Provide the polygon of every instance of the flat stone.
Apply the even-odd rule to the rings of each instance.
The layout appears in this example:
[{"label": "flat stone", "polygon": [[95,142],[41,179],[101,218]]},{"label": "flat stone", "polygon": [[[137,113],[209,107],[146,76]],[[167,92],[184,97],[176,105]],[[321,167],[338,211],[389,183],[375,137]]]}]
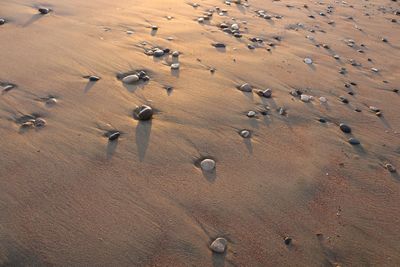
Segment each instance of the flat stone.
[{"label": "flat stone", "polygon": [[240,92],[241,91],[246,92],[252,92],[252,86],[250,84],[246,83],[245,83],[243,84],[239,87]]},{"label": "flat stone", "polygon": [[224,238],[221,237],[216,239],[211,243],[210,248],[213,252],[221,254],[225,252],[227,245],[227,240]]},{"label": "flat stone", "polygon": [[355,138],[351,138],[347,140],[349,141],[348,142],[352,145],[359,145],[360,143],[361,142],[357,139]]},{"label": "flat stone", "polygon": [[215,169],[216,165],[215,161],[211,159],[205,159],[201,161],[200,166],[203,171],[209,172]]},{"label": "flat stone", "polygon": [[178,63],[173,63],[172,65],[171,63],[171,68],[172,70],[176,70],[180,68],[180,64]]},{"label": "flat stone", "polygon": [[138,75],[134,74],[130,75],[129,75],[123,78],[122,81],[123,83],[130,84],[137,82],[140,79]]},{"label": "flat stone", "polygon": [[223,43],[222,43],[216,42],[218,43],[213,43],[212,45],[217,48],[224,48],[227,46]]},{"label": "flat stone", "polygon": [[97,76],[92,75],[91,77],[90,75],[88,79],[93,82],[99,81],[101,78]]},{"label": "flat stone", "polygon": [[305,58],[304,61],[306,64],[312,64],[313,63],[312,59],[308,58]]},{"label": "flat stone", "polygon": [[115,131],[117,132],[114,132],[110,134],[109,133],[108,139],[111,141],[113,141],[119,138],[121,134],[119,131]]},{"label": "flat stone", "polygon": [[38,11],[42,14],[44,15],[49,13],[51,10],[52,9],[46,8],[39,8]]}]

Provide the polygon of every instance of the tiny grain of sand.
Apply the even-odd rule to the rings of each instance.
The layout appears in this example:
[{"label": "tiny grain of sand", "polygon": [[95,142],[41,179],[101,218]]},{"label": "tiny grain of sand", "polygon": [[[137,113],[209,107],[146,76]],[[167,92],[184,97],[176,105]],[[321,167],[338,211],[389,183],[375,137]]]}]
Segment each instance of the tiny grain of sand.
[{"label": "tiny grain of sand", "polygon": [[[25,0],[0,0],[0,146],[0,266],[400,266],[400,178],[397,171],[400,167],[400,94],[400,9],[399,2],[386,0],[365,1],[253,0],[243,1],[199,0],[197,4],[183,0],[118,0],[64,0],[40,2]],[[217,237],[224,242],[215,244],[223,253],[212,252],[210,245]],[[39,7],[50,9],[48,14],[38,14]],[[122,82],[127,75],[137,75],[127,83]],[[200,170],[203,165],[212,170]]]}]

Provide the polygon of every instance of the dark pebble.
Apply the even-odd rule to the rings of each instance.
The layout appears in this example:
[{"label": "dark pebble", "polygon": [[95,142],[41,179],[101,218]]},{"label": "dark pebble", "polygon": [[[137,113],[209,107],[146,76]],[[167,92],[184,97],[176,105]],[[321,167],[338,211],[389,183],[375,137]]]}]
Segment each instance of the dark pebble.
[{"label": "dark pebble", "polygon": [[5,19],[0,19],[0,25],[2,25],[6,23]]},{"label": "dark pebble", "polygon": [[108,138],[110,141],[113,141],[119,138],[121,134],[119,133],[121,132],[116,131],[118,132],[114,132],[109,135]]},{"label": "dark pebble", "polygon": [[286,245],[290,245],[292,242],[292,238],[288,237],[285,237],[284,242]]},{"label": "dark pebble", "polygon": [[153,114],[153,110],[150,106],[144,105],[141,106],[135,109],[134,114],[137,119],[140,120],[144,121],[149,120],[152,118]]},{"label": "dark pebble", "polygon": [[345,133],[351,133],[351,128],[347,125],[343,123],[342,122],[339,126],[341,130]]},{"label": "dark pebble", "polygon": [[324,118],[319,118],[318,121],[322,123],[326,123],[328,121]]},{"label": "dark pebble", "polygon": [[93,82],[99,81],[101,78],[97,76],[89,76],[89,78],[88,79]]},{"label": "dark pebble", "polygon": [[348,104],[349,103],[348,99],[342,96],[340,96],[339,99],[342,103]]},{"label": "dark pebble", "polygon": [[227,46],[223,43],[213,43],[212,45],[217,48],[224,48]]},{"label": "dark pebble", "polygon": [[360,143],[361,142],[357,139],[355,138],[351,138],[347,141],[352,145],[359,145]]},{"label": "dark pebble", "polygon": [[48,8],[39,8],[38,11],[42,14],[44,15],[49,13],[51,10]]}]

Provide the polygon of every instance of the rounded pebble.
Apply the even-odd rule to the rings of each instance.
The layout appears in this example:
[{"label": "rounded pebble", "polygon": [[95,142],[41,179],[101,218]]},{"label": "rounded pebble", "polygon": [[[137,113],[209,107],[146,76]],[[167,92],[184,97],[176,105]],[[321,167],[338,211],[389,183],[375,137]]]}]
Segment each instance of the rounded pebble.
[{"label": "rounded pebble", "polygon": [[216,164],[214,160],[210,159],[205,159],[201,161],[200,166],[203,171],[209,172],[215,169]]},{"label": "rounded pebble", "polygon": [[129,75],[123,78],[122,81],[123,83],[130,84],[137,82],[140,79],[138,75],[134,74],[133,75]]},{"label": "rounded pebble", "polygon": [[210,248],[213,252],[221,254],[225,252],[227,245],[227,240],[224,238],[221,237],[216,239],[211,243]]}]

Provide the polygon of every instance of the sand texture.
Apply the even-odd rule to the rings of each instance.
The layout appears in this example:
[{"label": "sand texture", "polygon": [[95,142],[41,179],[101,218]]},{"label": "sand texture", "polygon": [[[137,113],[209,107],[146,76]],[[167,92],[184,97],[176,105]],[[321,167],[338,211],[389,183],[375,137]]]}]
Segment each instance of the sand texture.
[{"label": "sand texture", "polygon": [[[244,1],[200,0],[196,3],[183,0],[59,0],[38,2],[29,0],[0,0],[0,60],[0,266],[355,266],[400,266],[400,152],[400,2],[387,0],[310,1],[306,0],[252,0]],[[222,253],[213,252],[209,245],[219,236],[228,242]],[[49,8],[49,14],[39,14],[39,7]],[[361,143],[352,145],[348,141],[351,137]],[[151,108],[142,115],[143,104]],[[201,170],[203,165],[212,170]]]}]

